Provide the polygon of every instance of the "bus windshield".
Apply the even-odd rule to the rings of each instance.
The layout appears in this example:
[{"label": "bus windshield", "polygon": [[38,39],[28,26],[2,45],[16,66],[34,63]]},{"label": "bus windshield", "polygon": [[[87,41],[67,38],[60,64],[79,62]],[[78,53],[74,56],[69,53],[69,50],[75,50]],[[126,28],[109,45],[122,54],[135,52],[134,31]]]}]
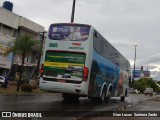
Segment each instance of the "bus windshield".
[{"label": "bus windshield", "polygon": [[89,36],[90,26],[74,25],[57,25],[53,24],[55,25],[51,25],[49,29],[49,39],[54,40],[69,40],[78,41],[82,41],[87,40]]}]

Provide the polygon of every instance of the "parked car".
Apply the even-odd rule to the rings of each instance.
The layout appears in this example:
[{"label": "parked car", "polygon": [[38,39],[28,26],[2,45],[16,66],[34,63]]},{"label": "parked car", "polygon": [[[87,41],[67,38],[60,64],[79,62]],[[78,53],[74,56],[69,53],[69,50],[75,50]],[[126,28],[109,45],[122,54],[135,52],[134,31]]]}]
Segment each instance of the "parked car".
[{"label": "parked car", "polygon": [[135,93],[135,89],[134,88],[130,88],[130,93]]},{"label": "parked car", "polygon": [[152,96],[153,94],[153,88],[146,88],[144,92],[145,95],[148,95]]},{"label": "parked car", "polygon": [[141,92],[139,90],[135,89],[135,93],[139,94]]},{"label": "parked car", "polygon": [[0,77],[0,87],[3,87],[5,83],[5,77],[1,76]]}]

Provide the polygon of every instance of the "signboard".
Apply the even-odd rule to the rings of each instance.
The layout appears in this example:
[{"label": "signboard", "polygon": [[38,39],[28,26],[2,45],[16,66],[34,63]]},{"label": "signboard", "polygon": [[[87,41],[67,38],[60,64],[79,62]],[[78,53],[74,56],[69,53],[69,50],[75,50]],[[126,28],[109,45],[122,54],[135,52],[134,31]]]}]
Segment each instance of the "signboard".
[{"label": "signboard", "polygon": [[139,70],[135,70],[135,75],[134,73],[134,69],[133,72],[133,78],[137,78],[146,77],[150,77],[150,71],[144,70],[143,71]]},{"label": "signboard", "polygon": [[47,76],[51,76],[58,79],[68,79],[73,80],[71,79],[78,80],[82,80],[82,76],[85,60],[85,54],[70,53],[66,52],[53,52],[47,51],[46,53],[44,67],[45,75]]},{"label": "signboard", "polygon": [[80,41],[87,40],[89,36],[90,27],[86,26],[78,26],[62,25],[51,25],[49,31],[49,38],[52,40],[73,40]]},{"label": "signboard", "polygon": [[0,54],[3,54],[7,51],[8,47],[8,46],[1,44],[0,45]]}]

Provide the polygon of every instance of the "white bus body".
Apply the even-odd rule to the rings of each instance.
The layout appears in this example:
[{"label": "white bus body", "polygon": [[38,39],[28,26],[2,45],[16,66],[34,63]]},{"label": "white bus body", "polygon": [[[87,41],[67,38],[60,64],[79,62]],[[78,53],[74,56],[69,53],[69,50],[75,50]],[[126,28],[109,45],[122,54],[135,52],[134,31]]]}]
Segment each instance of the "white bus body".
[{"label": "white bus body", "polygon": [[108,95],[109,96],[121,96],[123,101],[128,92],[128,84],[130,73],[130,65],[128,61],[106,40],[90,25],[78,24],[67,24],[63,23],[61,24],[52,24],[49,29],[45,44],[43,55],[43,59],[42,64],[40,82],[40,89],[46,91],[55,92],[59,92],[65,94],[69,94],[73,96],[75,95],[82,96],[87,96],[90,98],[99,98],[103,99],[103,95],[106,99]]}]

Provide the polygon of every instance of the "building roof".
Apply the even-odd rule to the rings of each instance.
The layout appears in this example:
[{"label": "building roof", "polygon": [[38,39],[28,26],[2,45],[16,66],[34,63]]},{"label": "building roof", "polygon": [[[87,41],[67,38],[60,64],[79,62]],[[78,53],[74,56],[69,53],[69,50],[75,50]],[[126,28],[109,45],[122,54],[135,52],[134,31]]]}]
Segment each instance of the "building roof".
[{"label": "building roof", "polygon": [[0,7],[0,17],[1,15],[0,19],[0,23],[13,28],[16,29],[18,29],[18,27],[29,29],[34,32],[39,33],[37,32],[42,32],[46,29],[41,25],[36,23],[22,16],[20,16],[2,7]]}]

